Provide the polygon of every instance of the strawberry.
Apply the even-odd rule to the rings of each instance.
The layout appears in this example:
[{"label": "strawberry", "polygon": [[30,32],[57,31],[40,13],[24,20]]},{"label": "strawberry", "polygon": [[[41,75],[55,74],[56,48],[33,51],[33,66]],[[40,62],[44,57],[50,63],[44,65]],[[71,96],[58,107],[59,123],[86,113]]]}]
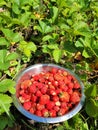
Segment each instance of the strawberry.
[{"label": "strawberry", "polygon": [[68,110],[69,109],[61,108],[60,109],[58,112],[58,116],[61,116],[65,114]]},{"label": "strawberry", "polygon": [[37,101],[37,96],[33,95],[31,96],[31,100],[33,103]]},{"label": "strawberry", "polygon": [[23,93],[22,96],[25,101],[30,101],[31,95],[29,95],[25,93]]},{"label": "strawberry", "polygon": [[60,109],[60,107],[58,106],[54,106],[53,108],[57,113]]},{"label": "strawberry", "polygon": [[45,108],[45,105],[44,105],[37,103],[36,108],[36,109],[41,111],[41,110]]},{"label": "strawberry", "polygon": [[61,101],[69,102],[70,97],[68,93],[69,92],[61,92],[59,95],[60,102]]},{"label": "strawberry", "polygon": [[53,80],[52,83],[56,88],[59,84],[59,82],[55,80]]},{"label": "strawberry", "polygon": [[29,111],[31,114],[34,114],[35,111],[34,108],[31,107]]},{"label": "strawberry", "polygon": [[24,80],[21,84],[21,89],[25,89],[31,85],[32,84],[31,80]]},{"label": "strawberry", "polygon": [[67,107],[67,103],[65,102],[61,102],[61,108],[66,108]]},{"label": "strawberry", "polygon": [[44,95],[42,95],[39,100],[39,103],[44,105],[48,103],[50,99],[50,96],[46,94]]},{"label": "strawberry", "polygon": [[53,110],[49,110],[49,116],[52,117],[56,117],[56,111],[52,109]]},{"label": "strawberry", "polygon": [[80,100],[80,95],[79,97],[80,93],[76,91],[74,91],[71,95],[70,97],[70,101],[75,104],[79,102]]},{"label": "strawberry", "polygon": [[43,87],[42,87],[40,91],[41,91],[42,94],[46,94],[48,88],[45,86]]},{"label": "strawberry", "polygon": [[43,95],[42,94],[40,90],[37,90],[35,94],[38,98],[39,97]]},{"label": "strawberry", "polygon": [[30,110],[31,106],[31,102],[29,100],[28,102],[24,102],[23,107],[25,108],[23,109]]},{"label": "strawberry", "polygon": [[52,68],[51,71],[52,74],[56,74],[58,70],[57,68]]},{"label": "strawberry", "polygon": [[80,88],[80,84],[77,82],[73,84],[75,85],[73,86],[75,89],[79,89]]},{"label": "strawberry", "polygon": [[59,97],[56,95],[55,95],[51,97],[51,100],[55,102],[59,101]]},{"label": "strawberry", "polygon": [[35,113],[36,115],[41,117],[42,115],[41,111],[37,110]]},{"label": "strawberry", "polygon": [[55,105],[56,104],[52,101],[50,101],[46,104],[46,108],[49,110],[51,110]]},{"label": "strawberry", "polygon": [[36,86],[34,84],[29,87],[29,92],[31,93],[35,93],[37,90]]},{"label": "strawberry", "polygon": [[44,110],[43,108],[41,112],[43,117],[48,117],[49,116],[49,112],[45,107]]},{"label": "strawberry", "polygon": [[57,95],[55,90],[54,89],[50,89],[49,94],[53,96],[56,95]]}]

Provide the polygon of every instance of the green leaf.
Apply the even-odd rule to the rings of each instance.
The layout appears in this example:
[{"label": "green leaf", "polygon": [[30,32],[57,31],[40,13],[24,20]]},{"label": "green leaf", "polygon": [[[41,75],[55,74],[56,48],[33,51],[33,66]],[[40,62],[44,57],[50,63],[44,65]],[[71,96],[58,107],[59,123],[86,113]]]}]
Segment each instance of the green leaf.
[{"label": "green leaf", "polygon": [[62,56],[62,50],[58,49],[54,49],[56,50],[53,50],[53,57],[56,63],[57,61],[57,64],[60,60]]},{"label": "green leaf", "polygon": [[91,56],[89,54],[86,50],[85,48],[82,53],[82,56],[86,57],[84,58],[89,58]]},{"label": "green leaf", "polygon": [[8,56],[7,54],[6,61],[9,61],[17,59],[19,56],[16,52],[14,52],[10,53]]},{"label": "green leaf", "polygon": [[14,81],[10,79],[6,79],[8,78],[5,79],[0,82],[0,92],[4,93],[8,91],[11,91],[12,87],[16,86],[15,85],[15,81]]},{"label": "green leaf", "polygon": [[12,30],[8,29],[6,29],[2,28],[2,32],[3,32],[7,40],[9,40],[11,42],[17,42],[21,40],[21,37],[19,33],[18,32],[14,33]]},{"label": "green leaf", "polygon": [[41,32],[44,33],[42,34],[52,32],[53,28],[49,25],[47,24],[43,21],[39,20],[39,24],[41,28]]},{"label": "green leaf", "polygon": [[56,44],[50,44],[46,46],[50,49],[59,49],[58,46],[58,44],[54,43]]},{"label": "green leaf", "polygon": [[17,3],[13,3],[12,5],[12,9],[15,14],[19,14],[20,13],[19,6]]},{"label": "green leaf", "polygon": [[30,58],[31,54],[31,52],[35,52],[37,50],[37,46],[32,42],[21,41],[19,45],[20,52],[21,50],[26,56]]},{"label": "green leaf", "polygon": [[55,6],[52,7],[53,12],[52,21],[53,24],[58,16],[58,8]]},{"label": "green leaf", "polygon": [[90,85],[92,86],[88,87],[85,93],[86,96],[89,97],[96,97],[97,95],[97,86],[95,85]]},{"label": "green leaf", "polygon": [[[0,110],[1,108],[2,112],[6,112],[9,116],[9,109],[11,105],[12,101],[12,98],[9,96],[5,94],[0,94]],[[0,112],[0,114],[1,114],[1,113]]]},{"label": "green leaf", "polygon": [[52,37],[51,35],[47,35],[45,36],[44,36],[42,40],[45,41],[47,41],[53,38]]},{"label": "green leaf", "polygon": [[0,37],[0,46],[4,45],[9,46],[10,44],[4,37]]},{"label": "green leaf", "polygon": [[97,117],[98,115],[98,105],[96,105],[96,101],[95,103],[94,99],[90,99],[86,102],[86,106],[85,109],[87,113],[90,117]]}]

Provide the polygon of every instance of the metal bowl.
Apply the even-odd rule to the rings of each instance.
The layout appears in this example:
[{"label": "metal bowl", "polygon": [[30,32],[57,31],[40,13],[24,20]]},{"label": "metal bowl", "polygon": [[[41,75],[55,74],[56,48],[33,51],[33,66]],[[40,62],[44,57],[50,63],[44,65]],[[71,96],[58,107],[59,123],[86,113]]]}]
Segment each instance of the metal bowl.
[{"label": "metal bowl", "polygon": [[[24,70],[17,76],[16,81],[16,92],[14,96],[13,94],[13,102],[16,107],[19,111],[21,113],[25,116],[31,121],[34,121],[46,123],[55,123],[62,122],[71,118],[78,113],[81,109],[84,103],[85,99],[84,90],[84,86],[83,84],[77,75],[72,72],[71,70],[67,69],[64,68],[54,64],[36,64],[34,65],[33,65],[29,67]],[[23,81],[30,78],[32,74],[37,74],[43,71],[43,70],[47,72],[48,71],[52,68],[53,68],[53,67],[66,70],[68,72],[75,77],[78,81],[81,87],[81,96],[82,94],[80,102],[70,111],[64,115],[62,116],[54,117],[50,117],[44,118],[46,117],[40,117],[33,114],[32,114],[24,109],[18,99],[17,96],[19,89],[19,87],[22,81]]]}]

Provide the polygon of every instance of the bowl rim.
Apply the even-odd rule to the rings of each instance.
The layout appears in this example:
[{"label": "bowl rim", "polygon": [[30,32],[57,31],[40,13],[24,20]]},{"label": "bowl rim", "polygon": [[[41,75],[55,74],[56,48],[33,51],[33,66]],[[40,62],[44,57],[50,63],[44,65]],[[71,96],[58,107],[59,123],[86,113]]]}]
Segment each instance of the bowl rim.
[{"label": "bowl rim", "polygon": [[47,123],[57,123],[62,122],[71,118],[79,112],[82,108],[84,104],[85,100],[84,90],[84,86],[82,82],[78,76],[71,70],[67,68],[65,68],[61,66],[54,64],[50,64],[50,63],[48,64],[35,64],[28,67],[23,70],[17,75],[15,79],[16,83],[15,88],[16,88],[18,82],[23,75],[27,72],[33,69],[38,67],[42,67],[46,66],[49,67],[47,66],[56,67],[62,69],[63,69],[68,72],[76,78],[79,83],[81,87],[81,94],[82,94],[80,102],[71,110],[67,113],[64,115],[56,117],[40,117],[34,114],[32,114],[23,108],[23,107],[16,96],[16,92],[13,96],[12,94],[13,100],[13,102],[15,106],[18,110],[20,112],[30,120],[33,120],[38,122]]}]

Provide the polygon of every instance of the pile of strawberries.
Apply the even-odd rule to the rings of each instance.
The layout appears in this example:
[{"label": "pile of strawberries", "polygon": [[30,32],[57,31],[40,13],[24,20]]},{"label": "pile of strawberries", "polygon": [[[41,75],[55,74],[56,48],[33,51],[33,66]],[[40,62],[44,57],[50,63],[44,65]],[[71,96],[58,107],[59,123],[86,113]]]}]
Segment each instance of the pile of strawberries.
[{"label": "pile of strawberries", "polygon": [[29,111],[31,113],[41,117],[54,117],[61,116],[65,114],[71,110],[79,103],[81,96],[81,89],[80,85],[75,77],[68,72],[62,69],[55,68],[51,68],[48,72],[40,72],[39,74],[33,75],[32,75],[30,79],[26,80],[23,81],[20,86],[18,93],[18,98],[25,110]]}]

